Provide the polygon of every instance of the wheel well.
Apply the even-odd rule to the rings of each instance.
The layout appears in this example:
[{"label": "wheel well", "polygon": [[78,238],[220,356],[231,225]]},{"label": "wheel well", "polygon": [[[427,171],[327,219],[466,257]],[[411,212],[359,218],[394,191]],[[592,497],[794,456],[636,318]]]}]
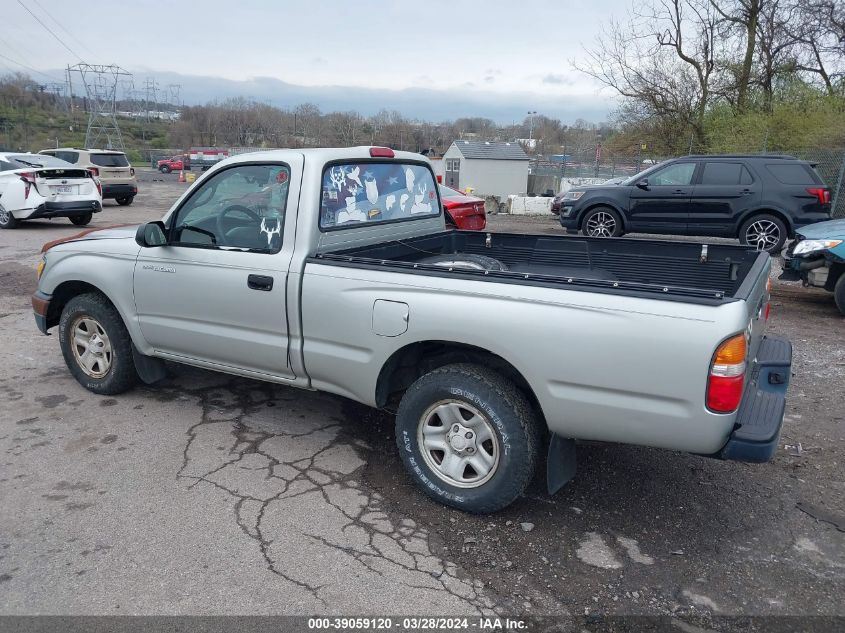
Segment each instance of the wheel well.
[{"label": "wheel well", "polygon": [[578,221],[578,228],[579,230],[583,228],[583,221],[586,215],[592,210],[601,207],[605,207],[610,209],[618,215],[622,224],[623,230],[627,229],[625,215],[620,210],[614,206],[605,202],[597,202],[592,204],[581,211]]},{"label": "wheel well", "polygon": [[58,325],[61,318],[62,312],[65,306],[72,298],[81,294],[95,292],[105,297],[101,290],[94,285],[80,281],[67,281],[60,284],[54,291],[51,296],[47,317],[47,326],[48,328]]},{"label": "wheel well", "polygon": [[772,209],[759,209],[746,214],[738,224],[736,228],[736,235],[737,239],[741,238],[740,232],[743,225],[752,218],[762,215],[771,215],[781,220],[787,228],[787,237],[791,238],[794,237],[794,233],[791,221],[787,215],[780,211]]},{"label": "wheel well", "polygon": [[482,365],[495,371],[513,382],[529,399],[538,414],[542,416],[542,410],[536,396],[524,376],[511,364],[501,357],[480,347],[447,341],[424,341],[407,345],[393,353],[381,369],[376,386],[376,405],[382,408],[400,396],[416,380],[430,371],[449,364],[467,362]]}]

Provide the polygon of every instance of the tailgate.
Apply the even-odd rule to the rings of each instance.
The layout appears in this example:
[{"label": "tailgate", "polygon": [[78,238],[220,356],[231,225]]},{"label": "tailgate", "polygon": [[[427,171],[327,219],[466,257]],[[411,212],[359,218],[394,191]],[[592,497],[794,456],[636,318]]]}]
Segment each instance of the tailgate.
[{"label": "tailgate", "polygon": [[95,183],[87,169],[40,169],[36,172],[36,183],[39,191],[45,196],[76,195],[87,195],[93,193],[95,187]]}]

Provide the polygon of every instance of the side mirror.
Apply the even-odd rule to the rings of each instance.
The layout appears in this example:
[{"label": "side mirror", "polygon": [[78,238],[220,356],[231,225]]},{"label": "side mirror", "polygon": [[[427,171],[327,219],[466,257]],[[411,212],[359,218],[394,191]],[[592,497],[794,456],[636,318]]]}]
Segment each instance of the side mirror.
[{"label": "side mirror", "polygon": [[154,221],[139,226],[136,232],[135,240],[138,245],[146,248],[157,247],[166,245],[167,241],[164,222],[160,221]]},{"label": "side mirror", "polygon": [[649,186],[649,183],[647,178],[643,178],[636,183],[636,186],[641,189],[647,190]]}]

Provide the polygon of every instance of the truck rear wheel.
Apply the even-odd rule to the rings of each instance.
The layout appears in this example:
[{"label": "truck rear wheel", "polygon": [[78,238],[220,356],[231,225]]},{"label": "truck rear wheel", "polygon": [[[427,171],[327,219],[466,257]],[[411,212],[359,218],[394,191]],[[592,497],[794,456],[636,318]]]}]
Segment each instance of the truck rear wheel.
[{"label": "truck rear wheel", "polygon": [[121,206],[127,206],[131,205],[134,199],[134,196],[122,196],[116,198],[116,202]]},{"label": "truck rear wheel", "polygon": [[171,168],[170,167],[166,165],[162,165],[161,167],[160,165],[159,171],[163,174],[167,174],[171,172]]},{"label": "truck rear wheel", "polygon": [[64,306],[59,325],[59,338],[62,351],[67,366],[78,382],[87,389],[97,394],[112,395],[127,391],[137,384],[138,376],[133,361],[131,339],[119,313],[105,297],[96,292],[75,296]]},{"label": "truck rear wheel", "polygon": [[417,486],[436,501],[472,513],[490,513],[506,507],[524,492],[535,472],[540,442],[539,421],[526,397],[514,384],[492,370],[472,364],[453,364],[434,370],[418,379],[403,395],[396,418],[396,439],[404,465]]}]

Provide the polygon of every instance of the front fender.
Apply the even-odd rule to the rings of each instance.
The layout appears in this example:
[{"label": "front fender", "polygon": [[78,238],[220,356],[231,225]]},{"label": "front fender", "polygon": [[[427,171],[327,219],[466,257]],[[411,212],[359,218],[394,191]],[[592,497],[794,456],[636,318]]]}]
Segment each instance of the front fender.
[{"label": "front fender", "polygon": [[38,291],[43,294],[51,296],[51,300],[59,300],[65,302],[73,295],[67,296],[62,288],[76,287],[74,294],[84,292],[83,287],[91,287],[104,295],[115,307],[123,320],[133,342],[140,352],[144,354],[152,353],[152,349],[142,335],[136,315],[132,282],[137,254],[108,254],[81,252],[56,252],[52,249],[48,253],[48,261],[47,266],[39,282]]}]

